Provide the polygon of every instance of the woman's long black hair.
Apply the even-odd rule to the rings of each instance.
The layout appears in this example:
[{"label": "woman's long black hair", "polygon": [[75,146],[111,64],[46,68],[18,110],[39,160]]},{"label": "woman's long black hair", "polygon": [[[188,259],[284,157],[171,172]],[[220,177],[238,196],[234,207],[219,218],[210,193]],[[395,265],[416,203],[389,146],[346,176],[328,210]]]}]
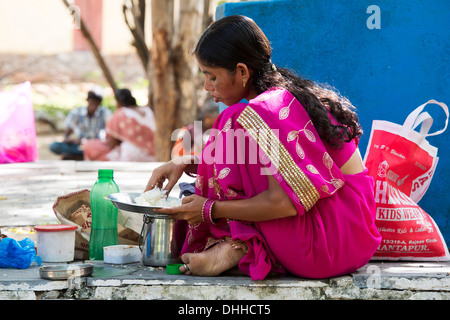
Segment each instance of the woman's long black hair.
[{"label": "woman's long black hair", "polygon": [[[257,92],[261,93],[272,87],[280,87],[286,89],[295,96],[306,110],[322,140],[333,146],[338,146],[360,136],[362,132],[357,116],[351,103],[331,88],[300,77],[288,69],[275,66],[271,60],[272,51],[269,41],[263,32],[252,19],[244,16],[235,15],[226,17],[216,21],[205,30],[197,44],[194,53],[202,63],[210,67],[219,67],[227,69],[231,72],[235,71],[237,63],[244,63],[253,72],[252,85]],[[333,125],[326,111],[329,110],[339,125]]]},{"label": "woman's long black hair", "polygon": [[117,89],[115,92],[115,96],[116,100],[124,106],[131,107],[133,107],[137,105],[136,102],[136,100],[132,95],[131,91],[128,89]]}]

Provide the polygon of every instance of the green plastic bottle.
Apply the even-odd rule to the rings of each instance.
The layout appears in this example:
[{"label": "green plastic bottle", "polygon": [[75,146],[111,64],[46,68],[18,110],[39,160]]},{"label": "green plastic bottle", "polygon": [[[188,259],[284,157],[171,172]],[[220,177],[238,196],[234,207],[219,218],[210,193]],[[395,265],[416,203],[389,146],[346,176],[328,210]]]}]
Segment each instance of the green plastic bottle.
[{"label": "green plastic bottle", "polygon": [[118,244],[117,222],[118,220],[118,210],[111,201],[104,198],[107,195],[119,192],[119,189],[113,178],[113,169],[98,169],[98,179],[91,189],[90,197],[92,220],[89,247],[89,260],[103,260],[103,247]]}]

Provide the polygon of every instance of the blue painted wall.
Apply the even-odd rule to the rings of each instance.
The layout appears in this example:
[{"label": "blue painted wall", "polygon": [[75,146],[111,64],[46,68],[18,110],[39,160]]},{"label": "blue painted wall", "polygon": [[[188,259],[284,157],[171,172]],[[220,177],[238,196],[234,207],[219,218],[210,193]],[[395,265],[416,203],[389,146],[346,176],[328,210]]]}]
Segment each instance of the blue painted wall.
[{"label": "blue painted wall", "polygon": [[[355,1],[341,0],[274,0],[231,3],[225,3],[217,8],[216,18],[236,14],[248,15],[261,27],[271,42],[273,50],[273,60],[277,65],[294,69],[299,74],[312,80],[330,84],[351,100],[358,109],[359,118],[365,132],[360,143],[361,153],[365,153],[373,120],[384,120],[402,124],[411,111],[431,98],[450,105],[450,0],[359,0]],[[429,142],[438,148],[440,160],[430,188],[418,204],[434,218],[450,246],[450,190],[447,186],[450,176],[450,129],[441,135],[428,138]],[[368,29],[367,21],[373,12],[367,13],[367,8],[372,5],[380,7],[381,29]],[[439,106],[430,106],[426,110],[436,119],[430,131],[436,131],[444,126],[445,116]]]}]

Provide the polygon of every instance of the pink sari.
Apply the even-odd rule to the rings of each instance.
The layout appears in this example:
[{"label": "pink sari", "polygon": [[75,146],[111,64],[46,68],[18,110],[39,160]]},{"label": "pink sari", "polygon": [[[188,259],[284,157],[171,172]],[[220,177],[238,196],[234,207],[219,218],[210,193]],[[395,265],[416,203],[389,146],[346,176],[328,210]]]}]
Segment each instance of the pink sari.
[{"label": "pink sari", "polygon": [[239,263],[239,269],[255,280],[263,279],[271,272],[284,274],[289,273],[300,277],[315,278],[333,277],[351,272],[365,265],[370,259],[380,243],[381,239],[374,222],[375,207],[372,178],[366,175],[367,171],[354,175],[343,175],[330,154],[340,159],[341,165],[349,159],[356,147],[335,150],[323,144],[304,108],[287,90],[274,88],[260,95],[246,104],[240,103],[227,108],[216,121],[211,135],[204,149],[198,169],[196,183],[196,194],[221,201],[243,199],[255,196],[268,188],[267,169],[288,195],[299,213],[294,217],[259,222],[252,222],[222,219],[213,225],[205,223],[190,225],[182,252],[200,252],[227,237],[247,243],[248,251]]},{"label": "pink sari", "polygon": [[108,121],[106,125],[106,131],[107,137],[109,136],[121,141],[121,144],[112,149],[107,142],[99,139],[92,139],[87,141],[83,146],[84,156],[85,160],[110,161],[135,161],[140,162],[155,161],[154,132],[156,127],[153,113],[149,107],[138,106],[134,108],[120,107],[112,116]]}]

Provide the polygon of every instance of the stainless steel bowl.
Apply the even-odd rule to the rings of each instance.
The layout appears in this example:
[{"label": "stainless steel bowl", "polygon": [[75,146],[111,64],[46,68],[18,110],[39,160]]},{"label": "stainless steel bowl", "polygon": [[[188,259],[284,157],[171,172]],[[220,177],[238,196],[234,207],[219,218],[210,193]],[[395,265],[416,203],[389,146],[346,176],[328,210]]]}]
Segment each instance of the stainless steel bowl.
[{"label": "stainless steel bowl", "polygon": [[[156,206],[146,206],[137,204],[135,200],[142,193],[115,193],[107,196],[105,198],[110,201],[119,209],[127,211],[145,214],[152,218],[167,219],[172,219],[166,214],[158,213],[153,210],[155,208],[163,208]],[[174,197],[168,196],[167,200],[179,199]]]}]

